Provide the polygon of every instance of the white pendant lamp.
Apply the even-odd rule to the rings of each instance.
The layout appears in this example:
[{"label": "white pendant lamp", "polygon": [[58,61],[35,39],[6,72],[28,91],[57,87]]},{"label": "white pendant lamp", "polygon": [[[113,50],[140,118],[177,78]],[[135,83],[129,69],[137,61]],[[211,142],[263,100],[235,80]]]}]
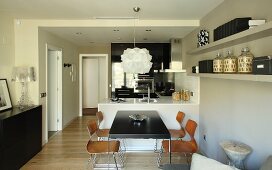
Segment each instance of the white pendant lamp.
[{"label": "white pendant lamp", "polygon": [[[134,21],[134,48],[128,48],[125,50],[124,51],[122,56],[121,54],[121,56],[123,71],[127,73],[133,73],[133,74],[137,73],[142,74],[147,73],[149,72],[151,67],[152,67],[152,63],[151,61],[152,57],[149,53],[149,51],[145,48],[140,49],[140,48],[135,47],[135,19]],[[135,7],[133,8],[134,12],[139,12],[140,8],[139,7]]]}]

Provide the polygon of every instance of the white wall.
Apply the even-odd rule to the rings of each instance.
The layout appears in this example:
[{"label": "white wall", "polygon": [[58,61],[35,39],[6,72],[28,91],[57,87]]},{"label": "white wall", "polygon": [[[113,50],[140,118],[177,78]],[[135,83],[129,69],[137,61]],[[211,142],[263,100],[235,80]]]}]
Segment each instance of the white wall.
[{"label": "white wall", "polygon": [[175,90],[177,91],[181,91],[182,89],[186,89],[190,91],[191,92],[193,92],[193,96],[190,97],[190,101],[192,101],[194,103],[199,103],[199,97],[200,93],[199,88],[200,88],[199,85],[200,79],[197,77],[189,76],[188,77],[186,73],[175,73]]},{"label": "white wall", "polygon": [[14,88],[14,82],[11,82],[12,69],[14,65],[14,27],[13,18],[7,15],[5,15],[0,12],[0,60],[0,78],[3,79],[7,79],[10,93],[11,95],[12,104],[16,104]]},{"label": "white wall", "polygon": [[[79,54],[77,49],[78,47],[54,35],[40,29],[39,30],[38,38],[39,42],[39,58],[38,56],[39,62],[39,93],[46,92],[46,43],[62,49],[62,63],[68,63],[75,64],[77,70],[78,68],[78,58]],[[78,116],[78,111],[79,105],[78,106],[79,97],[78,99],[79,94],[78,79],[77,77],[77,81],[73,82],[70,75],[71,67],[62,67],[62,88],[63,92],[62,99],[63,103],[62,108],[63,108],[62,125],[64,127],[73,119]],[[43,105],[43,126],[44,127],[45,123],[45,118],[46,98],[40,98],[39,103]],[[43,135],[47,133],[43,127]],[[77,73],[78,75],[78,70]]]},{"label": "white wall", "polygon": [[[272,83],[266,83],[242,81],[201,78],[200,91],[201,92],[200,99],[200,147],[202,151],[210,157],[215,158],[221,161],[225,162],[226,156],[218,144],[222,140],[229,139],[243,142],[252,147],[253,153],[248,157],[247,161],[248,169],[258,169],[260,165],[267,157],[267,156],[272,154],[272,149],[271,145],[272,141],[272,137],[270,132],[272,119],[271,109],[272,93]],[[203,135],[206,134],[207,142],[203,140]]]},{"label": "white wall", "polygon": [[[272,154],[272,147],[270,146],[272,142],[272,137],[270,133],[272,118],[271,110],[272,90],[272,83],[267,83],[233,80],[229,80],[206,78],[200,78],[200,150],[208,156],[226,163],[226,157],[219,145],[220,140],[231,139],[240,141],[245,143],[252,147],[253,151],[248,158],[246,162],[248,169],[253,170],[258,169],[268,156]],[[254,0],[226,0],[219,6],[201,20],[201,27],[191,33],[183,39],[183,54],[186,59],[185,67],[190,70],[193,65],[198,65],[198,60],[213,59],[218,51],[224,52],[224,57],[227,49],[233,50],[236,56],[239,55],[242,47],[249,47],[254,56],[271,55],[272,51],[271,47],[272,37],[268,37],[211,52],[197,55],[189,55],[185,52],[196,48],[197,40],[197,34],[200,29],[207,29],[210,33],[210,42],[213,38],[213,29],[222,24],[234,18],[241,17],[250,16],[256,19],[263,19],[272,20],[272,13],[269,12],[272,5],[272,0],[266,0],[256,1]],[[203,134],[207,134],[207,143],[203,139]]]}]

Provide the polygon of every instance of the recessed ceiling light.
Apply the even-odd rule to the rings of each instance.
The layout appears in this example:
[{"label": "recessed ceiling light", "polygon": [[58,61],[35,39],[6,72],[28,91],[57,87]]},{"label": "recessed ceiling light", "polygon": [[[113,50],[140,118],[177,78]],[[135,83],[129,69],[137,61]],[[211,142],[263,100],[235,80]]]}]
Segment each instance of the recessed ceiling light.
[{"label": "recessed ceiling light", "polygon": [[82,32],[76,32],[77,35],[82,35]]},{"label": "recessed ceiling light", "polygon": [[149,32],[152,31],[150,30],[152,29],[148,29],[144,31]]}]

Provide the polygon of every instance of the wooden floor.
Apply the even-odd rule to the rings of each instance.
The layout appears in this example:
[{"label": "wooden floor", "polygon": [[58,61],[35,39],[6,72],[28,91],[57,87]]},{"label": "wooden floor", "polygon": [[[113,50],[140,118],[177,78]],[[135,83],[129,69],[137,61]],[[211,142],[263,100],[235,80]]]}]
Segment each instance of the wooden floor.
[{"label": "wooden floor", "polygon": [[[53,136],[49,141],[43,148],[41,152],[39,153],[26,164],[22,168],[22,170],[77,170],[92,169],[87,163],[89,156],[86,150],[86,146],[89,136],[86,128],[86,124],[88,120],[95,119],[95,116],[82,116],[84,117],[78,118],[69,125],[62,131]],[[157,154],[153,152],[130,152],[126,153],[125,166],[123,169],[132,170],[139,170],[137,169],[146,170],[157,170],[156,161]],[[186,162],[184,157],[175,156],[174,163]],[[163,159],[167,160],[167,156]]]},{"label": "wooden floor", "polygon": [[96,112],[98,111],[98,108],[83,108],[82,110],[83,116],[96,116]]}]

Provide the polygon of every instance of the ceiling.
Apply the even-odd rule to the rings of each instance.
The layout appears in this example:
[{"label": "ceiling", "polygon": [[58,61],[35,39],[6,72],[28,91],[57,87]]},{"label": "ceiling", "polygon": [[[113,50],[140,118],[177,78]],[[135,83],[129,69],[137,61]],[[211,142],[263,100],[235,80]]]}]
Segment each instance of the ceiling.
[{"label": "ceiling", "polygon": [[[141,20],[199,20],[225,0],[0,0],[0,13],[2,13],[10,15],[17,19],[49,19],[55,20],[59,19],[66,20],[93,20],[98,18],[119,19],[131,18],[135,17]],[[133,26],[127,27],[118,27],[118,25],[114,27],[54,27],[42,28],[79,46],[88,46],[97,43],[124,42],[133,42]],[[194,29],[195,29],[195,26],[176,26],[162,27],[158,26],[154,27],[146,26],[137,27],[136,25],[136,41],[145,42],[164,42],[169,41],[170,38],[182,38]],[[136,15],[132,8],[137,6],[142,9]]]}]

